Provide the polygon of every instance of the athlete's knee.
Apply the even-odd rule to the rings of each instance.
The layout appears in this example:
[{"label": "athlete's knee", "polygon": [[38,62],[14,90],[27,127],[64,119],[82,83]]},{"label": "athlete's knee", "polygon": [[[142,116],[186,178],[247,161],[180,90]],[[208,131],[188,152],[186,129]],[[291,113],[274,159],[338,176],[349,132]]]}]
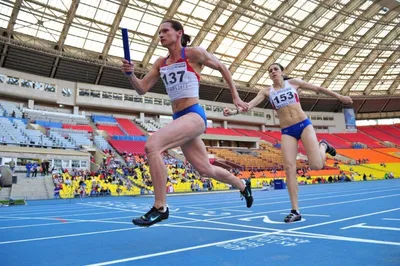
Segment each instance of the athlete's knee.
[{"label": "athlete's knee", "polygon": [[285,164],[285,167],[284,168],[286,173],[294,173],[292,172],[296,173],[296,164]]},{"label": "athlete's knee", "polygon": [[309,162],[309,165],[312,170],[321,170],[324,166],[324,164],[322,160],[318,161],[315,161]]},{"label": "athlete's knee", "polygon": [[146,155],[148,155],[154,153],[161,153],[161,145],[155,139],[155,138],[150,137],[147,141],[144,148],[145,150]]},{"label": "athlete's knee", "polygon": [[203,165],[196,168],[197,172],[198,171],[201,176],[208,177],[215,177],[215,173],[214,168],[212,165]]}]

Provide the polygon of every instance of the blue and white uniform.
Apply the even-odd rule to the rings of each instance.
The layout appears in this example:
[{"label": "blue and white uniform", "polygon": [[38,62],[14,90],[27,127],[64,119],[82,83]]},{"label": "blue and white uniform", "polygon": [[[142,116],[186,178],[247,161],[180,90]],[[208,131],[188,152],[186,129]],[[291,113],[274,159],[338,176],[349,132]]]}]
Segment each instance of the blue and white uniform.
[{"label": "blue and white uniform", "polygon": [[299,97],[297,91],[294,87],[292,87],[288,81],[289,80],[285,80],[284,83],[284,88],[277,90],[276,90],[272,87],[271,86],[270,92],[270,96],[269,96],[271,104],[275,110],[278,110],[289,105],[299,103]]},{"label": "blue and white uniform", "polygon": [[[166,64],[167,58],[165,60],[163,64],[160,68],[160,76],[164,83],[167,92],[169,97],[172,102],[178,99],[185,98],[199,98],[199,86],[200,76],[194,70],[189,63],[186,57],[185,51],[185,47],[183,47],[181,53],[181,58],[174,63],[169,65]],[[200,115],[204,121],[207,128],[207,121],[206,116],[204,110],[201,105],[197,103],[182,110],[173,114],[173,118],[174,120],[190,112],[194,112]]]},{"label": "blue and white uniform", "polygon": [[[270,93],[270,102],[275,110],[278,110],[284,107],[291,105],[300,103],[298,94],[297,89],[292,86],[286,79],[284,82],[284,88],[276,90],[271,86]],[[310,119],[305,119],[305,120],[285,128],[281,129],[282,134],[289,135],[299,140],[303,131],[307,126],[312,124]]]}]

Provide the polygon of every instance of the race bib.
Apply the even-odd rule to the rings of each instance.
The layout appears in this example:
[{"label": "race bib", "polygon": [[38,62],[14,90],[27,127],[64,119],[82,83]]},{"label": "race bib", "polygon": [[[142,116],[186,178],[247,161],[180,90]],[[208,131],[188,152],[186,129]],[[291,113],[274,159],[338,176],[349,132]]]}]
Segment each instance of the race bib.
[{"label": "race bib", "polygon": [[286,88],[276,91],[276,90],[271,92],[270,95],[270,99],[271,103],[275,106],[275,109],[279,109],[298,102],[298,97],[297,93],[294,89],[290,88]]}]

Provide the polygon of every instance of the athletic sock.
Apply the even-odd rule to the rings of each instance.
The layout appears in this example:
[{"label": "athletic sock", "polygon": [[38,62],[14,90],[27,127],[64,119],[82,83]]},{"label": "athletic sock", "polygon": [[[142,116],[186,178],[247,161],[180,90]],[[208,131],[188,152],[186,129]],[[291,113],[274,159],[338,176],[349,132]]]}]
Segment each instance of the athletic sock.
[{"label": "athletic sock", "polygon": [[293,210],[292,208],[291,213],[292,213],[296,215],[300,215],[300,214],[297,210]]}]

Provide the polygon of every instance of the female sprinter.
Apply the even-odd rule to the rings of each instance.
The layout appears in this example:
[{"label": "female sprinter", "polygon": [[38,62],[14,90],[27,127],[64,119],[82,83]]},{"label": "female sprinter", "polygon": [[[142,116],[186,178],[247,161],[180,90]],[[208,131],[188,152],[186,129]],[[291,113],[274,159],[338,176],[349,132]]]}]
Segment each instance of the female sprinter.
[{"label": "female sprinter", "polygon": [[[296,158],[298,150],[298,140],[301,139],[306,150],[309,164],[311,169],[318,170],[324,167],[326,158],[325,153],[335,156],[337,151],[323,139],[318,143],[314,128],[301,107],[297,90],[299,88],[325,94],[337,98],[345,104],[352,104],[352,99],[347,96],[343,96],[324,88],[310,84],[299,79],[289,79],[285,77],[283,73],[284,69],[280,64],[274,63],[268,69],[269,75],[273,82],[272,86],[261,89],[255,98],[249,102],[249,110],[255,107],[268,97],[273,107],[277,112],[280,124],[282,134],[281,141],[281,146],[287,181],[288,189],[292,207],[291,211],[284,220],[286,223],[298,221],[302,219],[298,206],[298,185],[296,175]],[[234,115],[247,110],[242,110],[240,107],[235,110],[224,109],[224,116]]]},{"label": "female sprinter", "polygon": [[[248,110],[248,103],[244,103],[240,98],[234,84],[229,70],[212,55],[202,48],[198,47],[186,47],[191,37],[185,34],[182,26],[179,22],[172,20],[166,20],[160,25],[159,34],[161,45],[169,50],[168,57],[161,57],[156,60],[151,70],[140,80],[133,74],[129,75],[129,80],[135,90],[141,95],[145,94],[155,84],[159,77],[162,79],[172,103],[173,117],[174,121],[155,132],[148,140],[145,146],[145,151],[148,159],[152,181],[154,186],[155,202],[153,208],[143,216],[133,219],[134,224],[140,226],[150,226],[168,218],[169,210],[166,201],[166,186],[167,170],[161,155],[163,151],[180,146],[186,158],[201,175],[211,177],[240,189],[241,195],[245,198],[247,207],[250,208],[253,202],[251,191],[240,180],[225,169],[211,165],[209,161],[205,146],[199,135],[206,131],[207,122],[204,110],[198,102],[200,73],[204,66],[220,71],[230,88],[235,106],[243,110]],[[134,73],[134,63],[123,60],[121,71]]]}]

